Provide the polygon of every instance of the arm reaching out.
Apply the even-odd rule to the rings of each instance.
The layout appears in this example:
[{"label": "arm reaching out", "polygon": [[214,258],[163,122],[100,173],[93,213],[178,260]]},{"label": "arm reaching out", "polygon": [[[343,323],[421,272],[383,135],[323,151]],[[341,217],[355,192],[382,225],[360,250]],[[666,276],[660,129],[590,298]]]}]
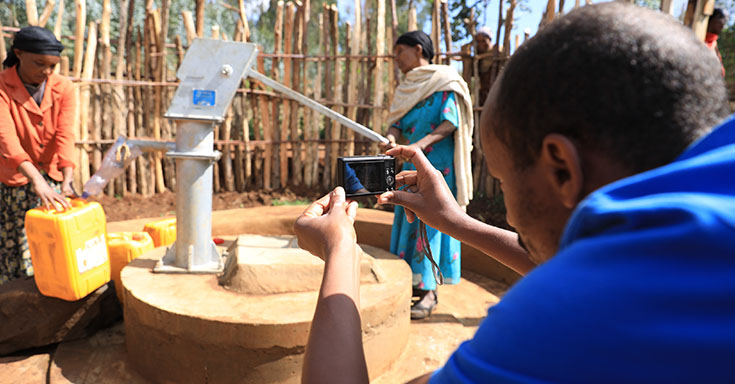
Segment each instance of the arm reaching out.
[{"label": "arm reaching out", "polygon": [[357,209],[357,202],[346,202],[344,189],[337,187],[334,191],[311,204],[297,220],[293,227],[300,247],[325,260],[325,268],[317,304],[308,339],[302,372],[302,383],[368,383],[368,375],[362,343],[359,294],[359,276],[361,252],[356,243],[356,236],[353,225]]},{"label": "arm reaching out", "polygon": [[[399,146],[388,151],[388,155],[401,157],[413,163],[417,170],[400,172],[396,178],[396,188],[406,185],[411,192],[397,190],[386,192],[379,196],[378,202],[382,204],[398,204],[409,210],[428,225],[478,249],[524,276],[536,266],[527,253],[520,245],[516,233],[482,223],[466,214],[459,206],[439,171],[435,169],[421,151],[409,146]],[[413,221],[412,215],[409,219]]]}]

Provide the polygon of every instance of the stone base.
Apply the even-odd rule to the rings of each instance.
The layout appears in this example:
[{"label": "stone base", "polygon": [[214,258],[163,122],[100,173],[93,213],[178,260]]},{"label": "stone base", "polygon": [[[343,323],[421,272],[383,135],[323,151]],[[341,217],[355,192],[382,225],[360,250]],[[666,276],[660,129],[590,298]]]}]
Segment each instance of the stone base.
[{"label": "stone base", "polygon": [[[249,295],[232,292],[220,286],[215,275],[169,275],[152,273],[151,268],[166,250],[159,247],[135,260],[122,271],[126,342],[130,362],[141,374],[155,382],[196,383],[298,383],[311,320],[315,309],[318,291],[263,295]],[[363,246],[364,251],[373,257],[376,265],[384,274],[383,282],[361,285],[361,314],[364,346],[370,377],[374,378],[385,372],[404,350],[409,334],[409,310],[411,290],[410,268],[404,261],[378,248]]]}]

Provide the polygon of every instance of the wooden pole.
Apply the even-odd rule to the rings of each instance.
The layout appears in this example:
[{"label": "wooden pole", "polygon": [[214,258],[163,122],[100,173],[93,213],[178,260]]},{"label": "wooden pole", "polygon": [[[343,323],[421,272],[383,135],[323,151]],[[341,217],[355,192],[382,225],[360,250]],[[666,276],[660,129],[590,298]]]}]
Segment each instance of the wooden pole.
[{"label": "wooden pole", "polygon": [[[350,37],[349,52],[352,57],[349,61],[348,94],[347,98],[349,106],[347,109],[347,115],[352,121],[357,121],[357,108],[355,105],[358,101],[358,91],[359,91],[357,74],[359,62],[354,56],[360,55],[362,28],[361,0],[354,0],[355,10],[355,15],[354,26],[351,36],[348,32],[348,36]],[[348,146],[347,144],[347,155],[352,157],[355,153],[354,133],[351,129],[347,131]]]},{"label": "wooden pole", "polygon": [[[110,79],[112,53],[110,43],[111,9],[110,4],[110,0],[103,0],[100,27],[100,47],[102,55],[102,59],[99,76],[100,79],[106,80]],[[114,139],[114,133],[111,119],[113,102],[111,92],[111,88],[109,84],[102,84],[99,89],[101,90],[100,117],[101,127],[95,127],[95,130],[99,129],[102,134],[96,138],[103,139]],[[106,191],[109,196],[114,196],[119,186],[120,179],[116,178],[107,185]]]},{"label": "wooden pole", "polygon": [[[133,117],[134,119],[135,137],[141,137],[146,136],[147,132],[146,126],[147,122],[145,118],[146,113],[149,109],[146,102],[147,97],[150,92],[150,87],[147,87],[145,93],[142,87],[133,87],[135,113]],[[153,194],[154,185],[151,181],[150,163],[151,159],[151,154],[146,154],[137,158],[139,174],[138,182],[140,193],[145,196],[149,196]],[[134,80],[139,81],[143,80],[143,72],[144,37],[138,26],[134,47],[135,51],[134,74]]]},{"label": "wooden pole", "polygon": [[[291,136],[292,159],[291,168],[291,176],[294,185],[301,185],[303,182],[302,147],[300,143],[299,124],[300,126],[299,115],[299,104],[292,101],[291,106],[290,126]],[[295,54],[299,55],[304,53],[303,48],[303,9],[298,9],[296,13],[295,22],[296,22],[295,31],[293,35],[294,41],[293,50]],[[292,70],[293,76],[292,89],[303,94],[302,73],[302,66],[303,60],[296,59],[293,63]]]},{"label": "wooden pole", "polygon": [[[452,52],[452,38],[450,22],[449,17],[449,13],[448,2],[445,0],[441,0],[441,14],[443,22],[443,28],[445,43],[446,53]],[[450,65],[451,60],[448,55],[446,58],[446,64]]]},{"label": "wooden pole", "polygon": [[[127,51],[124,47],[128,46],[126,32],[128,28],[128,0],[119,0],[119,19],[118,40],[118,46],[116,60],[115,78],[118,82],[124,80],[125,64],[125,58]],[[113,87],[112,92],[114,120],[114,137],[123,134],[129,134],[126,124],[127,112],[127,104],[125,94],[122,84],[118,84]],[[123,183],[132,189],[131,192],[134,192],[134,188],[136,184],[136,165],[134,162],[126,169],[127,177],[122,179]],[[121,188],[120,193],[124,196],[128,188]]]},{"label": "wooden pole", "polygon": [[[435,59],[437,65],[442,63],[441,57],[438,55],[441,51],[440,44],[441,37],[440,16],[440,0],[434,0],[433,3],[432,15],[431,19],[432,23],[431,37],[435,54],[437,55]],[[380,31],[380,14],[378,14],[378,31]],[[378,48],[378,52],[382,51]],[[381,56],[381,53],[377,54]]]},{"label": "wooden pole", "polygon": [[[274,145],[272,156],[273,156],[272,165],[273,178],[272,179],[274,188],[280,188],[284,186],[281,182],[282,178],[281,173],[281,162],[282,157],[281,153],[285,150],[284,144],[278,143]],[[277,4],[275,28],[274,39],[275,37],[274,48],[274,53],[278,54],[282,53],[283,20],[284,2],[279,0]],[[279,142],[284,139],[281,135],[281,130],[279,126],[279,103],[274,102],[275,100],[271,99],[272,103],[272,122],[273,126],[272,135],[272,140]],[[272,73],[271,77],[275,80],[279,80],[279,61],[277,57],[274,57],[271,64]]]},{"label": "wooden pole", "polygon": [[39,22],[38,17],[38,12],[36,2],[35,0],[26,0],[26,12],[28,25],[33,26],[37,26]]},{"label": "wooden pole", "polygon": [[61,40],[61,35],[64,16],[65,7],[64,0],[59,0],[59,6],[58,8],[56,20],[54,28],[54,35],[56,36],[57,40]]},{"label": "wooden pole", "polygon": [[[156,76],[159,82],[166,82],[169,69],[168,67],[166,43],[168,39],[168,28],[169,24],[171,0],[161,0],[160,4],[159,13],[154,14],[154,16],[159,15],[154,21],[161,21],[156,25],[157,29],[156,31],[158,38],[156,51],[158,55]],[[156,89],[159,95],[159,108],[156,116],[161,132],[161,138],[165,140],[171,140],[174,136],[168,119],[164,119],[163,115],[169,104],[169,92],[167,87],[157,86]],[[164,174],[164,181],[167,188],[171,190],[175,190],[175,161],[169,158],[162,158],[162,163]],[[164,157],[160,153],[159,156]]]},{"label": "wooden pole", "polygon": [[[284,98],[282,104],[281,139],[283,143],[280,148],[280,182],[282,187],[287,185],[288,179],[288,150],[289,145],[287,142],[289,137],[292,102]],[[293,39],[294,27],[293,23],[295,14],[295,5],[290,1],[286,6],[286,11],[284,37],[284,54],[288,55],[293,53]],[[283,61],[284,65],[283,84],[290,88],[293,86],[292,75],[292,59],[286,56]]]},{"label": "wooden pole", "polygon": [[[338,49],[339,42],[338,37],[339,33],[338,28],[338,11],[337,6],[333,4],[330,8],[330,27],[331,55],[335,56],[333,73],[334,79],[333,83],[334,85],[333,99],[335,103],[332,108],[338,113],[342,113],[342,109],[339,105],[342,101],[342,87],[341,62],[335,57],[339,54]],[[340,154],[339,150],[340,146],[338,140],[342,137],[341,132],[341,125],[335,121],[331,119],[331,132],[330,139],[333,140],[330,144],[330,167],[331,185],[325,187],[328,188],[336,184],[336,176],[337,160]]]},{"label": "wooden pole", "polygon": [[510,5],[506,13],[505,21],[504,40],[503,39],[504,52],[506,56],[510,55],[511,34],[513,26],[513,17],[515,8],[517,4],[517,0],[509,0]]},{"label": "wooden pole", "polygon": [[197,34],[192,13],[189,11],[182,11],[183,24],[185,28],[187,41],[187,45],[190,46],[192,43],[194,38],[197,37]]},{"label": "wooden pole", "polygon": [[238,3],[239,15],[241,19],[243,26],[243,36],[241,41],[244,42],[250,41],[250,31],[246,15],[245,4],[244,0],[239,0]]},{"label": "wooden pole", "polygon": [[48,21],[55,6],[56,5],[55,0],[46,0],[46,4],[38,21],[38,26],[45,27],[48,22]]},{"label": "wooden pole", "polygon": [[[267,142],[265,146],[264,156],[263,186],[266,190],[270,190],[272,187],[271,177],[272,173],[273,151],[273,145],[269,142],[273,140],[273,126],[271,122],[270,109],[267,102],[267,97],[263,95],[258,96],[259,114],[261,118],[263,137]],[[262,56],[258,56],[257,61],[258,72],[265,73],[265,68],[264,61]]]},{"label": "wooden pole", "polygon": [[204,14],[205,0],[196,0],[195,6],[196,18],[196,33],[199,38],[203,37],[204,25]]},{"label": "wooden pole", "polygon": [[409,7],[409,12],[407,22],[407,31],[414,31],[418,29],[417,26],[417,12],[415,7],[412,3]]},{"label": "wooden pole", "polygon": [[[661,3],[660,8],[661,12],[671,15],[673,15],[673,5],[674,1],[672,0],[662,0]],[[575,7],[575,8],[579,6],[579,1],[581,0],[576,0]]]},{"label": "wooden pole", "polygon": [[[318,184],[319,164],[319,146],[317,142],[312,141],[307,144],[308,148],[308,154],[307,158],[305,182],[306,186],[310,188]],[[322,100],[323,59],[316,62],[316,76],[313,83],[313,92],[312,97],[316,100]],[[308,139],[316,141],[319,137],[320,122],[322,121],[321,115],[317,113],[312,113],[308,131],[309,133]],[[321,47],[322,54],[326,53],[326,48],[324,36],[324,24],[325,16],[323,8],[319,15],[318,22],[318,32],[319,42],[318,46]]]},{"label": "wooden pole", "polygon": [[[90,21],[89,25],[86,51],[84,57],[84,66],[80,76],[85,79],[91,79],[94,71],[94,64],[96,53],[97,39],[96,24]],[[80,128],[80,132],[79,137],[81,141],[88,141],[89,137],[89,116],[90,94],[90,84],[82,83],[80,90]],[[82,184],[90,178],[89,157],[87,150],[84,146],[80,152],[80,165],[82,180]]]},{"label": "wooden pole", "polygon": [[[383,134],[385,130],[383,126],[382,116],[384,92],[383,87],[383,58],[381,58],[385,53],[385,0],[377,0],[376,27],[376,56],[375,71],[373,76],[375,80],[374,90],[373,105],[378,108],[373,109],[373,129]],[[432,31],[435,37],[439,31],[438,24],[438,20],[433,20],[436,21],[435,27]],[[438,2],[435,2],[435,16],[433,19],[438,19]],[[438,45],[438,39],[434,40],[435,52],[439,52]],[[377,152],[377,144],[371,144],[373,153]]]},{"label": "wooden pole", "polygon": [[86,0],[75,0],[76,14],[74,53],[73,75],[76,79],[80,77],[82,72],[82,66],[84,47],[84,40],[86,17]]}]

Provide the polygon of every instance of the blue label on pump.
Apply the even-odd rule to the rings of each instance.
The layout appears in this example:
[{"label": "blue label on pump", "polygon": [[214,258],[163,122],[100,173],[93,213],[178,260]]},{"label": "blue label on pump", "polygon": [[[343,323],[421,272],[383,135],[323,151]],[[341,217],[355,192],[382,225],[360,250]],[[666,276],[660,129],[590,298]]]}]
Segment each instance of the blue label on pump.
[{"label": "blue label on pump", "polygon": [[213,90],[198,90],[194,89],[193,92],[193,97],[192,101],[194,105],[201,106],[215,106],[216,92]]}]

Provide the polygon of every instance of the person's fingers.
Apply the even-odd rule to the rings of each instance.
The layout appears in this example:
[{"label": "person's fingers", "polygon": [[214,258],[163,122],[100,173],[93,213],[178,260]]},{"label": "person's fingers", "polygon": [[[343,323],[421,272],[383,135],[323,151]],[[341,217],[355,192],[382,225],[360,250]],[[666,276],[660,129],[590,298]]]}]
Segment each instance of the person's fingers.
[{"label": "person's fingers", "polygon": [[433,167],[422,151],[415,147],[409,146],[398,146],[386,152],[386,154],[396,157],[401,157],[406,159],[412,163],[419,171],[424,170],[429,170],[433,169]]},{"label": "person's fingers", "polygon": [[340,206],[344,204],[345,204],[346,198],[344,189],[340,186],[338,186],[332,191],[331,195],[332,197],[330,203],[330,207]]},{"label": "person's fingers", "polygon": [[378,196],[378,202],[381,204],[390,204],[399,205],[410,208],[414,206],[420,199],[415,193],[400,191],[395,190],[386,192]]},{"label": "person's fingers", "polygon": [[52,206],[50,201],[45,195],[41,195],[43,196],[40,196],[41,201],[46,210],[50,210]]},{"label": "person's fingers", "polygon": [[353,223],[357,213],[358,204],[356,201],[352,201],[348,204],[346,212],[349,218],[350,218]]},{"label": "person's fingers", "polygon": [[301,216],[310,217],[318,217],[323,215],[328,209],[330,202],[330,194],[328,194],[317,200],[308,206]]},{"label": "person's fingers", "polygon": [[395,178],[396,188],[399,188],[405,185],[417,184],[418,178],[416,171],[401,171]]},{"label": "person's fingers", "polygon": [[416,217],[414,213],[410,210],[409,209],[405,209],[406,219],[408,223],[413,223]]}]

